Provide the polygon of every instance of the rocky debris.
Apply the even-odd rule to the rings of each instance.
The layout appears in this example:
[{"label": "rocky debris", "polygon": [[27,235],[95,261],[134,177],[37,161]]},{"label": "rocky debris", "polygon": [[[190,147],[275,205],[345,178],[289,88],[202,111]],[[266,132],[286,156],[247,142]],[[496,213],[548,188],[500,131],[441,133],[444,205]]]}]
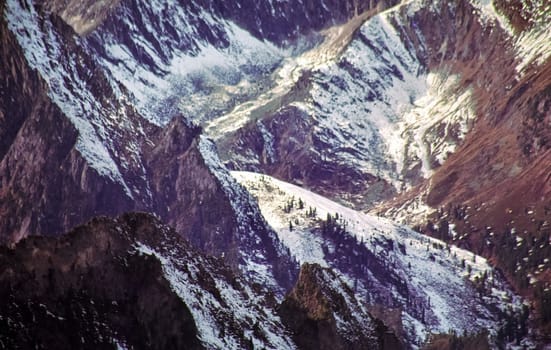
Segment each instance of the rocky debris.
[{"label": "rocky debris", "polygon": [[72,0],[50,0],[44,2],[44,5],[48,10],[53,12],[60,16],[66,23],[72,27],[74,31],[80,35],[86,35],[102,24],[105,19],[115,7],[119,4],[120,0],[104,1],[99,2],[92,0],[88,1]]}]

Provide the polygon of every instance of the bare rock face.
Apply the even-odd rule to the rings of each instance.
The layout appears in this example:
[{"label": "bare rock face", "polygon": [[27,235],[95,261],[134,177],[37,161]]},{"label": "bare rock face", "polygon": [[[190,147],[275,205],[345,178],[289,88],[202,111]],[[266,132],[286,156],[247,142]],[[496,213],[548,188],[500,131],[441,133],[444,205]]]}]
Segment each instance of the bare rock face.
[{"label": "bare rock face", "polygon": [[[304,1],[299,4],[288,2],[276,2],[243,0],[237,1],[205,0],[179,4],[192,12],[197,12],[207,9],[213,15],[232,20],[258,37],[280,43],[296,39],[299,35],[322,29],[330,25],[343,22],[355,15],[376,7],[383,8],[396,4],[396,1],[389,0],[381,1],[367,0],[325,1],[322,7],[315,1]],[[51,11],[56,13],[80,35],[86,35],[106,22],[108,27],[119,7],[134,10],[147,10],[136,1],[122,1],[118,0],[97,2],[92,1],[50,0],[45,2],[45,6]],[[215,39],[217,35],[216,31],[210,32],[211,39]]]},{"label": "bare rock face", "polygon": [[[264,222],[251,198],[236,183],[228,182],[229,176],[224,168],[213,170],[217,163],[214,150],[205,151],[203,144],[209,143],[200,136],[201,130],[177,116],[165,127],[156,126],[141,117],[123,97],[119,98],[104,73],[82,48],[72,29],[57,17],[39,13],[37,18],[55,40],[63,43],[53,55],[59,56],[61,74],[65,74],[62,88],[72,89],[74,95],[57,95],[52,86],[60,81],[44,82],[30,67],[3,17],[0,29],[3,41],[1,70],[6,78],[0,84],[4,103],[0,107],[1,132],[7,134],[2,140],[0,167],[0,242],[14,243],[29,234],[58,235],[98,215],[114,216],[129,211],[145,211],[154,213],[173,226],[196,246],[211,254],[225,257],[227,262],[236,268],[244,265],[243,254],[259,255],[273,263],[276,277],[284,286],[293,280],[294,264],[284,250],[279,249],[277,239]],[[73,104],[90,103],[91,108],[71,110]],[[59,98],[68,98],[70,102],[59,103]],[[75,100],[81,94],[84,102]]]},{"label": "bare rock face", "polygon": [[85,35],[92,31],[100,25],[114,8],[119,4],[120,0],[99,1],[58,0],[45,1],[45,6],[51,11],[56,13],[80,35]]},{"label": "bare rock face", "polygon": [[140,241],[149,241],[151,245],[160,243],[172,235],[172,239],[179,239],[173,232],[168,233],[152,216],[140,214],[130,214],[115,220],[103,218],[97,219],[59,238],[35,237],[25,239],[13,249],[2,247],[0,251],[0,295],[4,301],[0,307],[0,341],[3,347],[12,348],[111,348],[118,344],[128,347],[160,349],[173,348],[202,349],[194,319],[185,303],[178,297],[163,274],[161,263],[156,257],[139,253],[133,250],[133,244]]},{"label": "bare rock face", "polygon": [[[1,48],[0,54],[2,59],[0,62],[0,67],[2,75],[2,85],[0,85],[0,104],[1,108],[0,112],[0,156],[3,158],[16,136],[24,121],[26,116],[30,113],[35,105],[28,103],[28,98],[33,94],[42,88],[39,75],[28,68],[20,47],[12,33],[6,27],[5,19],[3,16],[0,20],[1,29],[0,34]],[[5,4],[1,4],[0,9],[3,13]],[[14,93],[12,89],[18,92]],[[46,99],[44,95],[42,98]]]},{"label": "bare rock face", "polygon": [[[547,140],[551,134],[549,123],[545,124],[549,117],[549,85],[551,81],[549,74],[549,60],[536,67],[529,66],[519,75],[519,57],[510,43],[511,39],[502,28],[490,28],[473,15],[473,7],[465,2],[455,7],[443,6],[440,11],[445,21],[438,22],[438,31],[424,23],[431,17],[421,15],[413,19],[428,41],[428,46],[433,48],[427,58],[429,66],[449,69],[461,77],[462,85],[474,90],[477,120],[472,129],[462,144],[444,165],[436,170],[431,180],[426,201],[432,207],[444,206],[453,203],[473,201],[482,202],[482,198],[474,199],[484,194],[498,194],[501,181],[508,182],[522,171],[542,162],[542,156],[549,148]],[[443,42],[447,42],[445,50],[435,51]],[[539,199],[527,199],[526,205]],[[456,31],[445,30],[456,27]],[[495,66],[503,68],[497,72]],[[513,182],[524,182],[519,178]]]},{"label": "bare rock face", "polygon": [[343,283],[335,273],[316,264],[304,264],[301,269],[297,283],[280,306],[279,313],[284,323],[292,330],[294,338],[300,349],[399,349],[403,347],[394,334],[389,331],[381,321],[375,319],[365,311],[347,285]]},{"label": "bare rock face", "polygon": [[217,255],[224,254],[234,262],[237,262],[238,245],[236,240],[232,238],[237,224],[234,211],[228,200],[218,181],[208,168],[199,149],[199,128],[187,125],[179,118],[175,118],[167,127],[159,131],[151,138],[154,145],[150,150],[146,151],[146,166],[151,177],[151,190],[153,194],[153,202],[148,209],[153,211],[172,225],[179,231],[188,233],[187,238],[196,246],[201,247],[204,251]]},{"label": "bare rock face", "polygon": [[1,241],[16,241],[30,232],[39,232],[45,234],[56,234],[84,220],[86,216],[111,213],[117,207],[128,210],[131,206],[131,202],[124,194],[122,188],[101,176],[88,165],[75,148],[78,133],[56,105],[52,103],[48,95],[45,83],[36,72],[29,68],[21,50],[2,17],[0,24],[0,31],[2,38],[2,76],[6,78],[1,82],[2,100],[0,107],[0,116],[2,139],[0,170],[0,202],[2,217],[0,221]]},{"label": "bare rock face", "polygon": [[[540,265],[551,250],[548,243],[551,232],[547,221],[551,212],[551,180],[549,172],[551,162],[549,140],[551,136],[551,61],[549,57],[540,60],[519,49],[530,45],[529,40],[537,41],[538,30],[549,30],[541,16],[549,13],[548,5],[537,1],[529,1],[522,5],[515,1],[494,1],[494,5],[513,28],[505,29],[496,22],[492,26],[477,18],[472,6],[465,2],[454,7],[442,6],[440,20],[435,23],[427,14],[414,17],[414,24],[423,32],[430,49],[425,53],[430,67],[445,68],[461,77],[461,85],[473,91],[477,119],[461,144],[440,167],[436,168],[429,180],[389,205],[402,209],[420,200],[435,210],[429,217],[413,218],[420,230],[471,250],[488,258],[504,271],[508,279],[519,291],[530,296],[537,310],[545,303],[542,290],[551,284],[548,266]],[[541,333],[543,342],[548,342],[547,331],[549,324],[542,312],[536,311],[535,323],[547,324]],[[404,36],[416,37],[406,30]],[[392,216],[398,211],[391,208]],[[434,23],[429,29],[427,22]],[[532,280],[526,276],[537,276]]]},{"label": "bare rock face", "polygon": [[[243,0],[235,6],[228,2],[221,1],[219,5],[223,14],[228,13],[231,18],[258,36],[276,42],[283,42],[295,39],[301,34],[319,30],[334,24],[342,23],[356,15],[371,9],[378,8],[382,9],[395,5],[398,1],[390,0],[379,1],[367,0],[356,1],[352,0],[341,1],[335,0],[325,1],[322,7],[319,2],[310,0],[301,2],[298,9],[295,2],[258,2],[251,0]],[[251,13],[241,10],[243,9],[255,9]]]},{"label": "bare rock face", "polygon": [[361,208],[367,207],[380,200],[395,195],[396,191],[393,186],[375,174],[367,173],[360,170],[352,163],[334,161],[327,155],[331,153],[332,146],[318,136],[314,130],[319,128],[319,124],[302,110],[293,106],[284,106],[273,114],[269,115],[258,121],[249,123],[235,133],[222,137],[217,141],[221,152],[221,157],[226,161],[227,168],[265,173],[290,182],[300,184],[318,193],[334,198]]}]

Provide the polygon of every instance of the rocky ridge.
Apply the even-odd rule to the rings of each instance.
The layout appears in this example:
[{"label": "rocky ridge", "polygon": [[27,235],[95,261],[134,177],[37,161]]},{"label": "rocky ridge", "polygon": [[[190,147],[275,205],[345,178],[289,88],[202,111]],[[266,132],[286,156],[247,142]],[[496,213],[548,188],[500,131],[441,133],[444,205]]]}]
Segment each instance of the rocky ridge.
[{"label": "rocky ridge", "polygon": [[[163,225],[151,215],[136,213],[121,216],[115,219],[97,218],[60,237],[30,237],[22,240],[13,248],[1,248],[0,253],[0,294],[5,302],[0,307],[1,343],[3,347],[110,348],[182,348],[191,349],[214,348],[242,349],[246,348],[291,349],[296,348],[284,320],[277,317],[277,303],[270,294],[264,294],[261,287],[235,274],[219,259],[208,257],[194,249],[173,230]],[[363,337],[366,329],[375,326],[375,320],[365,313],[363,323],[348,331],[351,336]],[[379,328],[371,332],[369,348],[382,349],[377,341]],[[332,297],[339,303],[339,294],[325,298],[333,303]],[[320,288],[323,281],[312,281],[314,288]],[[343,319],[344,325],[351,320]],[[299,340],[307,337],[297,335]],[[389,337],[387,332],[379,334]]]},{"label": "rocky ridge", "polygon": [[[53,21],[36,13],[36,21],[42,21],[55,42],[67,42],[54,51],[66,69],[50,70],[56,74],[66,74],[61,80],[65,84],[62,95],[52,87],[57,80],[50,79],[47,83],[32,71],[25,55],[39,54],[35,51],[26,53],[17,48],[12,51],[4,51],[3,68],[7,78],[19,73],[23,78],[4,79],[2,86],[5,101],[32,100],[41,96],[43,100],[32,109],[20,109],[9,103],[2,105],[4,130],[17,130],[11,143],[5,146],[0,166],[1,240],[12,244],[28,234],[57,235],[97,215],[113,215],[136,210],[155,213],[187,237],[198,247],[217,256],[224,255],[231,266],[249,268],[248,262],[276,265],[266,274],[250,273],[267,282],[288,286],[293,279],[294,266],[260,216],[243,214],[258,211],[248,194],[236,184],[220,165],[213,145],[200,135],[200,129],[177,116],[163,129],[142,118],[124,99],[117,99],[100,67],[90,76],[89,67],[95,64],[78,47],[79,39],[72,36],[70,27],[54,17]],[[6,43],[15,47],[15,40],[3,16],[1,29]],[[80,101],[81,93],[92,106],[87,110]],[[69,102],[77,104],[75,108],[63,109]],[[35,58],[34,64],[49,65],[48,61],[39,61]],[[29,84],[36,84],[36,90],[29,90]],[[89,65],[74,65],[78,60]],[[28,39],[37,40],[42,37],[32,37]]]},{"label": "rocky ridge", "polygon": [[[520,11],[518,2],[406,2],[377,15],[394,2],[321,2],[321,6],[301,1],[302,12],[285,2],[197,2],[189,4],[130,1],[102,2],[82,16],[83,3],[50,1],[43,3],[10,0],[1,7],[0,32],[1,48],[0,121],[0,240],[12,243],[30,234],[58,235],[96,215],[113,215],[132,210],[150,211],[175,227],[198,248],[222,258],[234,268],[265,284],[281,297],[296,275],[297,267],[279,235],[269,228],[253,198],[233,180],[218,158],[216,147],[189,120],[198,121],[217,142],[224,162],[233,169],[262,171],[310,188],[357,208],[371,208],[375,203],[400,195],[382,205],[378,212],[491,258],[525,295],[537,298],[535,315],[545,321],[548,281],[549,213],[549,88],[548,7],[545,2],[532,1]],[[507,68],[498,76],[487,62]],[[226,130],[228,122],[238,121],[237,128]],[[502,253],[515,252],[512,264]]]},{"label": "rocky ridge", "polygon": [[296,284],[283,301],[278,311],[283,321],[288,324],[299,347],[305,349],[399,349],[404,348],[396,336],[380,321],[374,319],[355,298],[353,291],[333,271],[316,264],[303,264]]},{"label": "rocky ridge", "polygon": [[[316,264],[329,268],[341,277],[353,292],[354,298],[375,314],[408,346],[422,346],[430,335],[446,333],[451,329],[460,334],[476,334],[483,330],[487,332],[486,337],[491,344],[502,346],[498,336],[504,329],[508,315],[527,321],[522,299],[512,291],[499,270],[493,268],[486,259],[453,245],[428,237],[379,217],[369,215],[350,209],[300,187],[261,174],[242,172],[232,173],[257,199],[262,213],[294,258],[302,264]],[[529,347],[531,334],[524,333],[525,343]]]}]

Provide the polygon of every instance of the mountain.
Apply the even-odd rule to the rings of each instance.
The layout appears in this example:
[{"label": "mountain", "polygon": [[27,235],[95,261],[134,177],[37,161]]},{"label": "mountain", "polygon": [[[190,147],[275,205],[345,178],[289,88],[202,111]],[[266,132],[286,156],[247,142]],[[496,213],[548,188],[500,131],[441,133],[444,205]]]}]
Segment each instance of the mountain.
[{"label": "mountain", "polygon": [[392,349],[398,349],[403,347],[393,333],[388,331],[382,322],[376,321],[363,309],[362,304],[355,300],[354,294],[348,286],[340,280],[338,275],[328,269],[316,264],[303,264],[297,283],[284,300],[279,310],[282,319],[292,330],[298,346],[305,349],[332,349],[336,348],[359,349],[371,348]]},{"label": "mountain", "polygon": [[[1,320],[17,320],[50,340],[42,305],[53,314],[72,315],[71,323],[91,346],[162,347],[244,348],[248,347],[289,348],[331,347],[420,348],[424,346],[541,347],[550,342],[551,312],[550,235],[551,191],[549,42],[551,7],[546,1],[456,1],[278,0],[114,1],[8,0],[0,5],[0,241],[4,248],[5,286],[2,293],[13,302],[0,311]],[[80,271],[93,275],[87,284],[75,286],[76,276],[65,276],[67,261],[95,248],[107,257]],[[153,292],[181,314],[173,328],[157,327],[167,321],[139,303]],[[130,274],[137,270],[154,290],[137,289],[130,299],[103,287],[100,273],[127,289],[141,283]],[[22,281],[49,263],[56,281],[27,288]],[[126,270],[102,243],[107,233],[133,264]],[[35,267],[28,245],[42,245],[51,261]],[[226,312],[220,318],[194,294],[212,295]],[[6,321],[12,332],[6,342],[33,341],[25,330]],[[56,347],[77,346],[78,338],[68,335]],[[116,333],[132,324],[144,330],[143,334]],[[183,330],[169,345],[162,338],[178,327]],[[203,266],[207,273],[188,278],[187,269]],[[68,244],[61,254],[54,245],[83,239],[87,244]],[[80,318],[60,304],[68,304],[87,312]],[[252,307],[256,327],[242,311]],[[243,297],[234,297],[235,288],[248,290]],[[226,320],[237,327],[221,331]],[[53,324],[62,329],[67,316]],[[107,299],[123,304],[108,306]],[[242,288],[229,283],[237,278]]]},{"label": "mountain", "polygon": [[459,333],[475,333],[483,328],[496,337],[508,311],[520,316],[523,310],[521,299],[512,293],[500,273],[492,268],[484,258],[395,224],[383,218],[367,215],[338,204],[304,189],[260,174],[237,172],[233,175],[257,198],[263,215],[278,234],[280,239],[301,264],[312,263],[331,268],[342,276],[359,300],[365,300],[375,313],[378,306],[386,310],[379,317],[400,336],[407,339],[407,343],[421,345],[430,334],[445,333],[452,329]]},{"label": "mountain", "polygon": [[[18,105],[6,104],[5,130],[13,130],[13,139],[7,148],[0,164],[2,228],[2,241],[13,242],[29,234],[57,235],[97,215],[114,215],[135,210],[153,212],[187,236],[193,244],[214,255],[224,255],[232,267],[251,267],[255,263],[278,265],[265,276],[257,276],[267,283],[289,286],[295,269],[260,215],[245,215],[258,211],[255,204],[220,165],[211,142],[200,135],[200,129],[177,117],[162,129],[143,118],[124,99],[118,100],[99,66],[95,76],[81,77],[90,73],[87,67],[75,63],[88,57],[83,51],[78,59],[69,49],[71,43],[78,48],[78,38],[70,35],[71,29],[61,21],[50,22],[43,18],[51,36],[49,41],[39,41],[28,54],[38,55],[41,44],[49,49],[66,34],[68,43],[59,46],[51,53],[65,63],[67,69],[54,70],[45,67],[50,61],[37,61],[47,72],[67,75],[58,79],[45,75],[47,82],[33,74],[21,51],[6,52],[5,69],[9,77],[15,68],[23,70],[5,84],[5,101],[26,101],[42,96],[43,102],[28,110],[19,110]],[[9,44],[15,40],[4,22],[3,31]],[[59,91],[51,86],[57,81],[68,84]],[[254,231],[255,240],[244,239]],[[37,84],[36,90],[27,88],[28,84]],[[81,105],[82,101],[89,101],[92,105]],[[45,39],[40,36],[29,38],[34,40]],[[22,9],[17,15],[28,15]],[[75,111],[72,102],[78,103]],[[10,117],[15,110],[17,117]],[[278,277],[270,276],[274,271]]]},{"label": "mountain", "polygon": [[[150,215],[137,213],[124,215],[114,219],[97,218],[58,238],[46,237],[32,237],[22,240],[14,249],[2,248],[0,275],[1,284],[0,292],[5,303],[0,306],[1,345],[8,348],[153,348],[157,349],[176,348],[196,349],[211,348],[239,349],[250,348],[291,349],[296,348],[282,318],[272,294],[265,291],[264,286],[252,283],[236,275],[219,259],[208,257],[196,250],[177,233]],[[360,319],[363,323],[348,331],[348,336],[363,337],[365,328],[372,328],[370,348],[383,348],[376,345],[391,334],[365,312]],[[338,290],[325,301],[338,303],[340,294]],[[312,280],[311,288],[321,288],[323,281]],[[312,336],[299,334],[299,339],[308,340]],[[345,327],[351,320],[344,319],[341,326]]]},{"label": "mountain", "polygon": [[[453,154],[456,159],[462,151],[471,156],[470,140],[488,140],[487,144],[471,146],[487,149],[494,141],[488,136],[488,129],[497,136],[505,133],[498,126],[516,123],[525,124],[512,139],[510,146],[520,151],[535,136],[534,147],[541,158],[524,161],[524,156],[516,154],[522,162],[512,171],[513,163],[485,175],[478,181],[471,181],[472,165],[456,186],[468,190],[470,183],[479,183],[483,189],[495,178],[508,178],[507,174],[525,169],[523,162],[537,164],[546,159],[547,126],[537,124],[527,114],[538,104],[543,114],[548,96],[544,91],[549,79],[545,66],[549,55],[549,46],[542,44],[547,38],[548,24],[541,16],[520,35],[507,25],[507,18],[490,4],[471,2],[435,4],[411,1],[352,26],[335,27],[327,31],[324,44],[311,50],[283,67],[278,73],[283,85],[291,79],[296,83],[281,99],[259,100],[260,104],[251,109],[246,103],[210,125],[211,135],[230,150],[221,155],[235,169],[267,172],[287,180],[299,183],[363,209],[422,183],[426,188],[432,178],[435,182],[421,204],[437,208],[443,201],[437,183],[452,177],[449,173],[459,170],[456,163],[445,161]],[[222,128],[218,137],[216,130],[225,119],[242,126],[229,135],[232,129]],[[327,47],[343,50],[331,59],[326,57]],[[544,14],[550,12],[547,4],[533,5]],[[508,68],[496,76],[493,66],[503,66]],[[522,100],[536,97],[530,109]],[[344,40],[337,34],[356,30]],[[455,196],[466,190],[450,189],[450,196]],[[273,97],[281,86],[277,86],[266,94]],[[451,169],[445,175],[441,165],[448,163]],[[476,164],[481,164],[483,158],[495,156],[480,154]],[[510,103],[518,103],[522,108],[513,108]],[[527,85],[535,86],[524,94]],[[540,124],[546,117],[536,117]],[[296,167],[291,160],[299,159]],[[474,197],[473,189],[467,196]]]}]

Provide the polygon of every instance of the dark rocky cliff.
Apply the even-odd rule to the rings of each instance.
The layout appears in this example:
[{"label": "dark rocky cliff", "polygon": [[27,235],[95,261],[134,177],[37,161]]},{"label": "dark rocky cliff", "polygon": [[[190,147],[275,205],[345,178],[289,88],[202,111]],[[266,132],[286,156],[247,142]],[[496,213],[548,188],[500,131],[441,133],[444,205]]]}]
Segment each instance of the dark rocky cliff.
[{"label": "dark rocky cliff", "polygon": [[0,249],[0,294],[3,302],[0,308],[0,343],[3,348],[18,348],[71,349],[116,348],[116,344],[137,349],[166,349],[170,348],[201,349],[195,322],[188,308],[174,292],[163,274],[161,263],[157,258],[133,251],[133,243],[146,240],[158,244],[164,239],[161,226],[153,217],[141,214],[130,214],[116,220],[96,219],[59,238],[34,237],[25,239],[18,244],[15,249],[4,248]]},{"label": "dark rocky cliff", "polygon": [[335,273],[316,264],[304,264],[301,268],[298,280],[295,286],[286,297],[279,309],[279,313],[283,321],[292,330],[294,339],[300,349],[400,349],[404,347],[395,335],[385,327],[381,321],[374,318],[364,310],[361,304],[356,300],[353,292],[347,285],[343,283]]},{"label": "dark rocky cliff", "polygon": [[[280,321],[276,314],[277,305],[272,295],[249,281],[236,275],[218,259],[206,256],[193,248],[175,232],[150,215],[142,213],[129,213],[114,219],[99,217],[59,237],[27,237],[12,248],[0,247],[0,296],[4,302],[0,306],[0,345],[5,348],[88,349],[124,347],[138,349],[188,349],[221,348],[225,342],[229,348],[251,348],[251,344],[273,348],[295,348],[287,338],[290,332],[300,348],[327,348],[334,345],[339,349],[396,349],[402,347],[383,324],[369,316],[356,301],[352,293],[332,271],[313,265],[304,265],[296,286],[279,307]],[[289,343],[274,343],[274,335]]]}]

